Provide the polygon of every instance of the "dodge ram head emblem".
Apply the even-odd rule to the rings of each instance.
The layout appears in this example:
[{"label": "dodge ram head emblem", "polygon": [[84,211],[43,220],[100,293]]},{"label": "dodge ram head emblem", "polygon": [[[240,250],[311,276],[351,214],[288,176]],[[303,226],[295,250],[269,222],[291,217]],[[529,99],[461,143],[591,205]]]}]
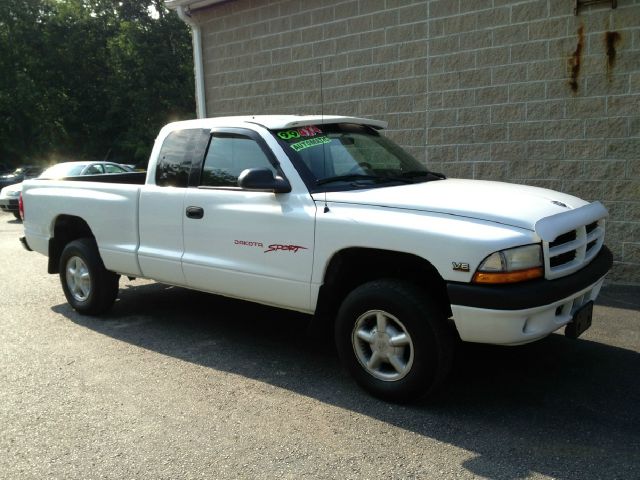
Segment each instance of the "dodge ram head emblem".
[{"label": "dodge ram head emblem", "polygon": [[452,266],[454,271],[468,272],[470,271],[470,267],[468,263],[464,263],[452,262]]},{"label": "dodge ram head emblem", "polygon": [[550,202],[561,207],[568,208],[570,208],[565,203],[558,201],[554,200]]}]

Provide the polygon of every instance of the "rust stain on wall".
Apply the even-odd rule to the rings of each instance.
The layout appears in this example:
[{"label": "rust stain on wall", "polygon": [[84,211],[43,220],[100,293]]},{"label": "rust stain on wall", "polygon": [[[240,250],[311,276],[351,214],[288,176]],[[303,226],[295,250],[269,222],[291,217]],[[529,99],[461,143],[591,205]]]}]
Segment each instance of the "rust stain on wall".
[{"label": "rust stain on wall", "polygon": [[620,33],[615,31],[614,32],[606,31],[604,36],[605,41],[607,60],[607,72],[609,76],[612,70],[615,66],[616,58],[617,53],[616,48],[622,38]]},{"label": "rust stain on wall", "polygon": [[569,73],[570,77],[569,84],[570,87],[573,92],[577,92],[578,88],[578,77],[580,72],[582,56],[582,53],[584,45],[584,27],[582,24],[578,29],[577,33],[578,35],[578,42],[575,50],[570,57],[568,62],[569,66]]}]

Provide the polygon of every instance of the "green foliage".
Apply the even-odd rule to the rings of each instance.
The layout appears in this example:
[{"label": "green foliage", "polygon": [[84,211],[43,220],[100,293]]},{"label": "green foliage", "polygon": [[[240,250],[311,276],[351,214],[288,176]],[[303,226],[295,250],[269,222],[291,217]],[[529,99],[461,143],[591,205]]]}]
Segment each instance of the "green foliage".
[{"label": "green foliage", "polygon": [[29,162],[86,158],[99,159],[109,158],[126,163],[145,163],[159,128],[168,121],[193,117],[195,109],[191,39],[188,27],[173,13],[167,11],[160,0],[13,0],[0,3],[0,112],[0,162],[16,164]]}]

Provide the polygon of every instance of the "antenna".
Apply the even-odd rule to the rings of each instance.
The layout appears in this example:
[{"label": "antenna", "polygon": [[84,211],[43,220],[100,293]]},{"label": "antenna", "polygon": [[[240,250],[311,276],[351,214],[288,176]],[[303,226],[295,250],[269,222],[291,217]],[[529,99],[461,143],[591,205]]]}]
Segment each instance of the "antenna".
[{"label": "antenna", "polygon": [[[320,93],[321,123],[323,129],[324,127],[324,108],[323,85],[323,64],[321,59],[319,64],[320,88]],[[323,172],[326,176],[326,147],[325,143],[322,143],[323,168]],[[327,202],[327,193],[325,189],[324,196],[324,213],[329,213],[329,208]]]},{"label": "antenna", "polygon": [[320,100],[321,106],[320,104],[321,110],[321,116],[323,122],[324,112],[324,108],[323,87],[323,68],[322,61],[319,65],[320,73]]}]

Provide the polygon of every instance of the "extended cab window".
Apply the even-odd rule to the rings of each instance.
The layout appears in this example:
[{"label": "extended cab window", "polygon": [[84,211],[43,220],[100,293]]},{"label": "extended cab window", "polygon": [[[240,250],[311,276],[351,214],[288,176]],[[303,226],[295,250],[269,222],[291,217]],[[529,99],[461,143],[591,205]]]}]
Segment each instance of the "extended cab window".
[{"label": "extended cab window", "polygon": [[199,164],[203,157],[209,137],[210,131],[205,129],[186,129],[173,131],[165,139],[159,153],[156,169],[156,186],[188,187],[189,177],[192,164]]},{"label": "extended cab window", "polygon": [[244,169],[257,168],[269,168],[275,175],[277,172],[265,153],[257,142],[251,138],[240,134],[219,132],[213,134],[205,160],[201,180],[201,186],[224,187],[237,187],[238,178]]}]

